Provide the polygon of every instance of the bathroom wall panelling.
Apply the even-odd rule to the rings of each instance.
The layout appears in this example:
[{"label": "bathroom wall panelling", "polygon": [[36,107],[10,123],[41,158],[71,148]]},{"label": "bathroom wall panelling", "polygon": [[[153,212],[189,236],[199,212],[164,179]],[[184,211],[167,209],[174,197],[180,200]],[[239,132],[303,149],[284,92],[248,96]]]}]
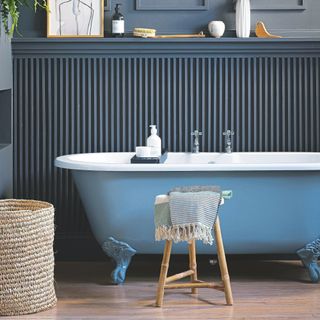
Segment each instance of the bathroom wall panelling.
[{"label": "bathroom wall panelling", "polygon": [[250,5],[251,3],[251,9],[254,10],[265,10],[269,11],[278,10],[283,11],[281,10],[288,11],[305,10],[307,9],[306,0],[280,0],[282,1],[276,0],[270,0],[266,1],[262,0],[251,0]]},{"label": "bathroom wall panelling", "polygon": [[181,1],[163,0],[160,2],[156,0],[135,0],[136,7],[134,8],[137,10],[145,10],[149,11],[149,10],[153,11],[158,10],[166,10],[164,11],[171,10],[175,10],[179,11],[184,10],[208,10],[209,4],[209,0],[204,0],[200,1],[194,0],[183,0]]},{"label": "bathroom wall panelling", "polygon": [[[201,138],[201,151],[220,152],[224,147],[222,132],[229,128],[235,130],[234,151],[320,151],[320,97],[318,92],[320,83],[320,66],[319,45],[309,45],[310,53],[304,45],[303,53],[299,52],[301,45],[296,44],[297,52],[284,53],[285,44],[281,44],[277,54],[274,45],[271,53],[263,52],[253,55],[236,54],[234,50],[231,55],[207,54],[186,55],[169,53],[173,46],[164,53],[146,55],[137,50],[139,56],[119,55],[115,51],[109,52],[107,46],[97,54],[67,54],[49,54],[50,50],[35,55],[14,51],[14,196],[20,198],[30,198],[46,200],[54,203],[56,210],[57,239],[69,238],[78,239],[90,238],[89,228],[76,190],[68,171],[54,168],[53,161],[56,156],[73,153],[119,151],[133,151],[135,146],[145,144],[149,124],[157,124],[164,147],[170,151],[191,151],[191,133],[195,128],[205,133]],[[241,43],[237,52],[241,51]]]},{"label": "bathroom wall panelling", "polygon": [[[126,33],[131,33],[134,27],[144,27],[155,28],[158,34],[197,33],[202,30],[207,32],[207,25],[209,21],[216,20],[223,20],[226,25],[226,35],[235,37],[235,13],[233,0],[121,0],[121,12],[125,18],[125,29]],[[268,29],[275,34],[293,37],[314,37],[318,38],[320,33],[320,21],[319,17],[320,7],[320,0],[251,0],[251,30],[254,30],[256,22],[260,20],[264,21]],[[27,8],[22,7],[19,22],[19,29],[25,38],[32,37],[46,37],[46,19],[45,10],[39,10],[35,13]],[[119,1],[105,0],[105,30],[108,37],[111,31],[111,18],[114,12],[115,4]],[[17,38],[22,37],[17,34]]]}]

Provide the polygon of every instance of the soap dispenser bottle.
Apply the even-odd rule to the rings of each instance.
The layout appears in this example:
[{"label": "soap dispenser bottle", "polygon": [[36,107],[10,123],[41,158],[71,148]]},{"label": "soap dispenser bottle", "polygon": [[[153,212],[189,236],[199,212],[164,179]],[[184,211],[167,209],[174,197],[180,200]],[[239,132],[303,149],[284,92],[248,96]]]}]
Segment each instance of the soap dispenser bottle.
[{"label": "soap dispenser bottle", "polygon": [[156,125],[150,125],[151,131],[151,135],[148,137],[147,142],[147,146],[151,148],[151,157],[160,157],[161,155],[161,139],[157,134],[157,130]]},{"label": "soap dispenser bottle", "polygon": [[115,8],[115,12],[112,18],[112,36],[117,37],[123,37],[124,35],[124,16],[120,13],[119,8],[122,5],[119,3],[117,3]]}]

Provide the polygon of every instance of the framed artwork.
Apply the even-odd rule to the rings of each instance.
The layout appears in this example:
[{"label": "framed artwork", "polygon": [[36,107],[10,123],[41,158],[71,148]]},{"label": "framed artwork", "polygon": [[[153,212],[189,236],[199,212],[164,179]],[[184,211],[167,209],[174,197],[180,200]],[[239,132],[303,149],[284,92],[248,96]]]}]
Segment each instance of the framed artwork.
[{"label": "framed artwork", "polygon": [[47,38],[65,38],[88,37],[104,37],[104,0],[47,0],[48,7],[47,20]]}]

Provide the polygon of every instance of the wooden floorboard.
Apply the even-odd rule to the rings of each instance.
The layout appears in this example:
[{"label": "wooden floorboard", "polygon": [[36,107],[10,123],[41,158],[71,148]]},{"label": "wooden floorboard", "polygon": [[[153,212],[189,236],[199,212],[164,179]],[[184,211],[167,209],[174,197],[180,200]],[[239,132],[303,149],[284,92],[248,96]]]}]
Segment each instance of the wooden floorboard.
[{"label": "wooden floorboard", "polygon": [[[62,262],[56,264],[56,288],[58,299],[57,307],[37,314],[19,317],[2,317],[10,319],[100,319],[129,319],[138,320],[179,319],[183,320],[226,319],[278,319],[295,319],[299,320],[320,319],[320,284],[309,284],[306,271],[298,261],[229,261],[230,272],[235,303],[232,307],[224,305],[224,293],[210,289],[199,289],[198,295],[193,295],[184,290],[169,290],[165,295],[163,308],[155,308],[154,303],[158,272],[161,264],[141,261],[134,264],[134,268],[129,270],[127,281],[124,285],[116,286],[108,284],[108,273],[111,269],[109,262],[72,263]],[[206,262],[200,262],[199,267],[200,273],[199,278],[205,280],[219,280],[217,264],[213,266]],[[188,266],[177,262],[171,272],[183,271]]]}]

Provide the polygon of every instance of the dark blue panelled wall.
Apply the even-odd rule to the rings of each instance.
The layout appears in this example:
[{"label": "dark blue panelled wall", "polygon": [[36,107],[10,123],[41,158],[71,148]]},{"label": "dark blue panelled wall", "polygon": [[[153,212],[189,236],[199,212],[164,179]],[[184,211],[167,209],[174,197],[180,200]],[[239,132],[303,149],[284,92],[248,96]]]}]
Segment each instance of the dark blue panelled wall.
[{"label": "dark blue panelled wall", "polygon": [[36,40],[27,49],[23,41],[16,42],[14,52],[14,187],[15,197],[43,199],[54,203],[56,207],[57,238],[81,239],[88,236],[88,227],[81,204],[70,175],[66,171],[54,168],[53,163],[56,156],[72,153],[116,151],[133,151],[136,145],[144,145],[148,132],[148,125],[156,123],[164,145],[170,151],[191,151],[191,131],[198,129],[204,133],[201,139],[201,151],[219,152],[223,150],[223,131],[229,128],[235,130],[234,151],[320,151],[320,97],[319,93],[320,77],[320,41],[278,40],[230,40],[222,42],[211,40],[156,41],[136,40],[107,41],[103,40],[71,42],[67,40],[57,47],[55,42]]},{"label": "dark blue panelled wall", "polygon": [[[252,0],[252,31],[257,20],[263,20],[273,33],[284,35],[283,39],[262,40],[256,39],[214,38],[177,40],[113,39],[109,37],[112,9],[117,1],[105,0],[105,39],[45,39],[45,12],[39,9],[35,15],[31,9],[23,9],[20,20],[20,30],[24,36],[13,39],[14,72],[14,197],[48,200],[56,206],[56,243],[59,257],[73,258],[90,256],[90,250],[81,249],[81,245],[92,239],[82,206],[69,173],[53,167],[54,157],[67,153],[113,151],[133,151],[136,145],[143,145],[148,134],[148,124],[157,123],[164,146],[171,151],[190,151],[191,139],[190,133],[195,129],[202,130],[201,151],[223,151],[222,131],[229,128],[235,130],[234,151],[320,151],[320,40],[319,0]],[[190,33],[205,30],[209,20],[223,20],[226,24],[226,36],[235,36],[234,0],[121,0],[127,31],[130,35],[134,27],[153,27],[160,33]],[[73,242],[78,250],[76,254],[68,250]]]}]

